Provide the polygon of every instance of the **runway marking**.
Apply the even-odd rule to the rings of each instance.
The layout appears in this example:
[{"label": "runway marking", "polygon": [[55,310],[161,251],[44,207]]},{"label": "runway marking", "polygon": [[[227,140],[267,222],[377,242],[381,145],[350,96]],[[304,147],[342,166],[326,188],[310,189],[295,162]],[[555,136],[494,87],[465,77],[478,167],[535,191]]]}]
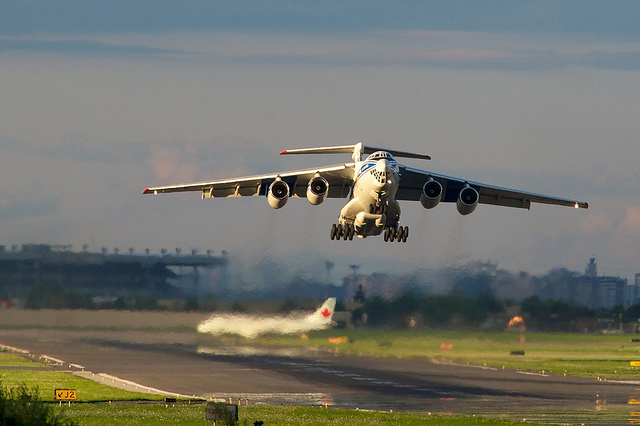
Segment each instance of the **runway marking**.
[{"label": "runway marking", "polygon": [[498,371],[500,369],[499,368],[487,366],[470,364],[463,364],[451,362],[444,362],[436,359],[430,358],[429,361],[434,364],[443,365],[450,365],[459,367],[474,368],[478,369],[494,371]]},{"label": "runway marking", "polygon": [[[71,371],[75,375],[93,380],[99,383],[115,387],[120,387],[126,390],[169,396],[188,399],[198,398],[199,399],[205,399],[201,397],[193,395],[186,395],[178,393],[165,391],[128,380],[104,373],[99,373],[95,374],[90,371],[81,372]],[[103,380],[107,378],[107,382]],[[108,382],[110,379],[111,383]]]},{"label": "runway marking", "polygon": [[527,375],[537,376],[544,377],[550,377],[549,375],[535,372],[529,372],[521,371],[517,371],[517,373]]},{"label": "runway marking", "polygon": [[349,373],[337,372],[334,374],[340,377],[353,378],[357,377],[361,377],[360,375],[352,373]]},{"label": "runway marking", "polygon": [[[255,393],[216,393],[202,395],[207,400],[212,399],[218,401],[228,401],[230,397],[232,400],[240,400],[245,404],[249,401],[249,405],[264,405],[265,403],[280,404],[284,403],[291,404],[334,405],[333,396],[325,393],[288,393],[284,392],[268,393],[263,393],[257,392]],[[255,401],[261,401],[256,403]]]},{"label": "runway marking", "polygon": [[607,382],[611,383],[622,384],[636,385],[636,386],[640,385],[640,381],[636,380],[615,380],[607,379]]},{"label": "runway marking", "polygon": [[16,352],[24,354],[28,354],[30,353],[28,350],[17,348],[10,346],[2,344],[0,344],[0,348],[3,350],[10,351],[15,353]]},{"label": "runway marking", "polygon": [[[341,378],[351,379],[357,381],[368,382],[375,385],[384,386],[389,386],[398,389],[407,389],[416,392],[434,394],[444,396],[463,396],[466,394],[459,392],[441,390],[437,389],[420,387],[416,385],[399,384],[395,382],[372,377],[368,377],[355,373],[349,373],[342,371],[324,367],[320,365],[293,361],[280,362],[272,359],[271,363],[286,365],[292,367],[296,371],[319,371],[327,374],[331,374]],[[497,370],[496,368],[479,366],[486,370]]]},{"label": "runway marking", "polygon": [[40,358],[45,360],[45,363],[50,362],[60,365],[64,365],[65,362],[59,359],[54,358],[47,355],[41,355]]}]

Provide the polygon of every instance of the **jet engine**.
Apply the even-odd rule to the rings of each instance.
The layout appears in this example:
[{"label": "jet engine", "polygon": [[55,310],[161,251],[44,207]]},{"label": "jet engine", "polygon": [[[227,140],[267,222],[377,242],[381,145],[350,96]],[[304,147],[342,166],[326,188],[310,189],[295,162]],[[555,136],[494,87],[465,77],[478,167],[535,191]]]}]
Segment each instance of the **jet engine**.
[{"label": "jet engine", "polygon": [[423,185],[422,193],[420,197],[420,201],[423,207],[427,209],[431,209],[438,205],[441,200],[443,192],[443,188],[441,184],[437,181],[431,178]]},{"label": "jet engine", "polygon": [[328,192],[329,185],[327,180],[323,177],[317,174],[309,181],[307,189],[306,196],[309,202],[313,205],[319,205],[326,199]]},{"label": "jet engine", "polygon": [[462,215],[467,215],[473,212],[477,206],[479,199],[479,193],[473,188],[467,184],[460,192],[456,203],[458,212]]},{"label": "jet engine", "polygon": [[284,206],[288,200],[289,196],[289,187],[286,182],[283,181],[278,177],[275,181],[270,184],[268,188],[267,198],[270,206],[275,209],[278,209]]}]

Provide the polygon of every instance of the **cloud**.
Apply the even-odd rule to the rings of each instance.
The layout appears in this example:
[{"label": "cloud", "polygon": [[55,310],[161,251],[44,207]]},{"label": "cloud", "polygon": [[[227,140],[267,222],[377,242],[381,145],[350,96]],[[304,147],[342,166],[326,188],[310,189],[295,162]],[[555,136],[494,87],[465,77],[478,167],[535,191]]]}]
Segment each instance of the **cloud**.
[{"label": "cloud", "polygon": [[268,152],[256,143],[236,138],[221,137],[205,143],[173,141],[166,143],[159,143],[152,147],[146,163],[155,179],[161,183],[174,184],[246,176],[271,171],[269,167],[273,162],[268,159],[276,157],[275,153]]},{"label": "cloud", "polygon": [[[0,52],[51,53],[87,57],[124,57],[138,60],[197,61],[212,64],[259,65],[346,66],[404,66],[425,68],[509,70],[539,70],[558,69],[576,66],[603,69],[640,70],[640,31],[635,37],[621,36],[614,31],[596,36],[583,32],[577,34],[555,31],[518,31],[514,28],[506,31],[495,21],[494,26],[423,23],[417,21],[414,26],[386,27],[383,22],[357,27],[348,34],[341,32],[308,31],[306,27],[288,29],[274,22],[266,37],[260,22],[261,16],[237,27],[230,27],[224,24],[187,27],[181,22],[171,29],[158,27],[158,31],[151,31],[141,22],[139,27],[127,29],[115,27],[110,31],[48,31],[44,29],[17,35],[8,34],[2,39],[0,29]],[[176,42],[176,37],[154,34],[167,32],[180,35],[199,34],[212,41],[206,43]],[[243,11],[233,10],[240,22],[247,18]],[[288,10],[281,15],[285,17],[295,12]],[[150,31],[157,37],[146,36]],[[273,12],[281,8],[273,6]]]},{"label": "cloud", "polygon": [[170,147],[158,147],[153,149],[148,160],[148,164],[155,178],[163,182],[173,180],[177,183],[182,182],[189,182],[203,179],[202,173],[198,165],[189,159],[190,150],[192,154],[193,149],[188,147],[187,151],[177,149]]},{"label": "cloud", "polygon": [[[209,2],[205,0],[164,2],[161,6],[151,1],[109,3],[55,0],[34,7],[30,2],[13,2],[4,5],[0,18],[0,53],[16,51],[104,57],[117,56],[174,60],[202,60],[217,64],[251,64],[352,66],[408,66],[428,68],[542,70],[578,66],[606,69],[640,69],[640,49],[636,45],[640,38],[640,4],[632,2],[593,2],[586,8],[571,2],[495,2],[481,7],[469,0],[444,7],[436,2],[402,2],[395,4],[374,1],[282,2],[275,1]],[[283,46],[296,43],[276,43],[276,47],[268,48],[268,39],[257,52],[243,52],[243,48],[216,52],[205,52],[183,46],[166,47],[145,43],[144,38],[177,33],[203,34],[251,35],[257,40],[278,35],[288,39],[312,38],[327,41],[327,48],[320,52],[282,51]],[[366,39],[371,43],[363,49],[356,44]],[[114,34],[121,36],[117,41],[106,39]],[[357,46],[350,51],[341,47],[353,44]],[[256,43],[244,43],[245,48]],[[610,45],[625,46],[611,49]]]},{"label": "cloud", "polygon": [[583,2],[541,0],[524,2],[496,1],[480,4],[471,0],[444,3],[436,1],[404,1],[391,3],[377,0],[360,0],[346,2],[341,0],[284,2],[276,0],[242,1],[215,1],[199,0],[158,2],[151,0],[131,2],[98,2],[78,0],[53,0],[39,3],[24,1],[3,3],[3,12],[0,16],[0,33],[9,35],[41,33],[72,34],[117,33],[149,33],[210,30],[258,31],[262,32],[273,31],[335,34],[364,32],[376,29],[394,30],[409,30],[492,31],[526,33],[557,32],[611,33],[638,36],[640,12],[637,2],[621,0],[615,2],[599,0],[589,2],[589,7],[583,7]]},{"label": "cloud", "polygon": [[620,225],[617,227],[616,234],[625,238],[636,238],[640,237],[640,206],[627,206],[626,213],[624,218]]},{"label": "cloud", "polygon": [[59,160],[60,159],[66,159],[81,162],[89,162],[112,163],[130,162],[143,163],[146,156],[145,149],[138,144],[121,142],[107,142],[103,141],[98,145],[94,144],[83,137],[69,137],[58,146],[40,145],[33,143],[4,137],[0,137],[0,147],[4,149],[23,154],[27,156],[36,156]]},{"label": "cloud", "polygon": [[597,255],[601,264],[606,266],[608,270],[615,271],[619,274],[621,270],[628,272],[637,272],[638,258],[637,254],[640,249],[640,206],[626,206],[623,219],[616,221],[611,219],[608,215],[600,214],[588,215],[580,224],[580,230],[584,233],[575,248],[578,251],[582,251],[586,248],[591,248],[591,255]]},{"label": "cloud", "polygon": [[588,215],[580,221],[580,231],[585,234],[591,235],[596,234],[603,232],[609,232],[612,228],[612,220],[610,216],[606,214],[599,214],[590,214]]},{"label": "cloud", "polygon": [[83,39],[71,40],[19,39],[10,38],[6,39],[0,39],[0,53],[9,52],[56,53],[78,55],[85,57],[88,56],[97,56],[101,57],[110,56],[129,56],[135,58],[165,56],[180,54],[186,54],[190,52],[177,49],[161,48],[138,45],[113,44]]},{"label": "cloud", "polygon": [[55,214],[58,210],[58,202],[57,197],[49,196],[34,200],[28,199],[24,196],[14,196],[6,195],[0,199],[0,221],[12,219],[22,219],[30,217],[37,217]]}]

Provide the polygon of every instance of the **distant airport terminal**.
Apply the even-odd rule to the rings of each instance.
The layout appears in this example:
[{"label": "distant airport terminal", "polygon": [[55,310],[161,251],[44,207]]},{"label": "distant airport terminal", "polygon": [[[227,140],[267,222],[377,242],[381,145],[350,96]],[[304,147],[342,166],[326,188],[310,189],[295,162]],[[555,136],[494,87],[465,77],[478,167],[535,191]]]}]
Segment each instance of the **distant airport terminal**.
[{"label": "distant airport terminal", "polygon": [[0,283],[3,293],[0,298],[26,299],[35,286],[42,283],[55,283],[79,293],[100,297],[112,297],[125,296],[134,293],[155,298],[164,298],[187,297],[198,292],[199,274],[202,269],[217,269],[226,267],[228,261],[225,256],[214,256],[210,250],[205,254],[199,254],[193,250],[190,254],[182,254],[180,249],[176,250],[175,254],[163,249],[160,254],[153,254],[148,250],[139,255],[132,248],[123,254],[116,250],[110,253],[105,249],[98,253],[89,252],[86,247],[80,252],[72,252],[69,246],[61,246],[38,244],[24,244],[19,248],[14,246],[7,250],[6,246],[0,246]]}]

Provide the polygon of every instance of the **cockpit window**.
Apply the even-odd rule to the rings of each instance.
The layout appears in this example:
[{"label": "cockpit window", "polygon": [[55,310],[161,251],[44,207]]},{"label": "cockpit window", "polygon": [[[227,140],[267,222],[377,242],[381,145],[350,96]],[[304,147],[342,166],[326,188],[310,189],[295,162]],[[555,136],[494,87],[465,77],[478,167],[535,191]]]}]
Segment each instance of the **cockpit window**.
[{"label": "cockpit window", "polygon": [[378,160],[384,158],[389,159],[393,159],[393,157],[388,152],[382,151],[378,151],[373,153],[366,159],[369,160]]}]

